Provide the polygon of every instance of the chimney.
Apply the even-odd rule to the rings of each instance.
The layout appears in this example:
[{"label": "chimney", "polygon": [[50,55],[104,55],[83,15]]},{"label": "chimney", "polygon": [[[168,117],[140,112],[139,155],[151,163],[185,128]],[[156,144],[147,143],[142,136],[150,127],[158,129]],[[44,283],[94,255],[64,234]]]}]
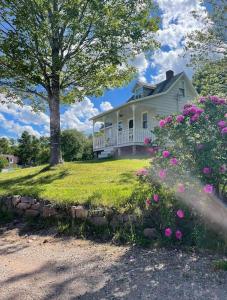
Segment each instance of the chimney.
[{"label": "chimney", "polygon": [[169,80],[173,78],[174,76],[174,72],[172,70],[168,70],[166,73],[166,80]]}]

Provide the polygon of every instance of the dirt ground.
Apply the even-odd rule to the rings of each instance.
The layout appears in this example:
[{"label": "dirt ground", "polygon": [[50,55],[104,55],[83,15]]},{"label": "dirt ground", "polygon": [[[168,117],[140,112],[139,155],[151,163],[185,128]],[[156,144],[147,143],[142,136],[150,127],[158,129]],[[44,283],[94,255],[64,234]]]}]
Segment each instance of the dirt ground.
[{"label": "dirt ground", "polygon": [[177,250],[153,249],[147,250],[136,247],[119,247],[108,244],[102,244],[70,238],[56,238],[53,231],[35,234],[22,233],[23,224],[0,228],[0,300],[40,300],[61,299],[65,300],[82,299],[102,300],[107,299],[172,299],[222,299],[227,300],[227,272],[213,270],[212,261],[220,257],[209,254],[188,253]]}]

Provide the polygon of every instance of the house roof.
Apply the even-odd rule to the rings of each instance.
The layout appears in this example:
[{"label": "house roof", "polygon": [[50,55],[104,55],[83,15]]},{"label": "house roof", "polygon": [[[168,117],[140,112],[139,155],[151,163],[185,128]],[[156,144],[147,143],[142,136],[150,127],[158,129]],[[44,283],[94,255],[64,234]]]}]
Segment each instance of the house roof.
[{"label": "house roof", "polygon": [[[179,73],[169,79],[167,79],[151,87],[150,88],[150,93],[146,96],[156,95],[166,92],[177,80],[183,73],[182,71],[181,73]],[[134,95],[126,102],[128,102],[132,101],[136,99]],[[140,86],[148,87],[150,87],[146,84],[142,85]]]},{"label": "house roof", "polygon": [[[134,96],[134,95],[125,103],[121,105],[110,110],[106,111],[91,118],[90,120],[94,120],[99,118],[114,111],[120,110],[119,109],[131,104],[131,102],[135,103],[140,102],[149,98],[154,98],[164,94],[168,92],[170,88],[172,88],[179,78],[184,75],[185,77],[188,81],[191,87],[194,91],[197,96],[197,93],[191,82],[188,78],[184,71],[173,76],[169,79],[167,79],[159,83],[155,86],[150,86],[151,91],[150,92],[147,96],[140,98],[136,99]],[[147,83],[143,86],[148,87]]]}]

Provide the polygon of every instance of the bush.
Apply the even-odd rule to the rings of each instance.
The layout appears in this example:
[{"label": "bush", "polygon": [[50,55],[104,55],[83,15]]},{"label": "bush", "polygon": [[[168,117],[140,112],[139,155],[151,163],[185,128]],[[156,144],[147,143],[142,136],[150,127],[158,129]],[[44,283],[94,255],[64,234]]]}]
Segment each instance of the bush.
[{"label": "bush", "polygon": [[[210,237],[213,236],[217,226],[221,228],[221,215],[223,207],[219,200],[226,201],[226,186],[227,182],[226,171],[227,117],[227,104],[225,99],[221,99],[215,96],[200,98],[197,103],[185,105],[182,114],[169,116],[159,121],[159,125],[154,131],[156,138],[153,142],[145,138],[145,144],[149,146],[149,151],[153,156],[152,164],[150,170],[137,172],[142,185],[150,184],[150,193],[146,202],[147,211],[152,224],[159,231],[164,241],[169,242],[178,242],[193,245],[209,244]],[[218,238],[212,239],[212,240],[218,243]],[[209,223],[205,221],[208,217]]]},{"label": "bush", "polygon": [[7,165],[8,167],[8,163],[9,164],[7,159],[5,157],[1,156],[0,157],[0,171],[1,173],[2,169],[6,167]]}]

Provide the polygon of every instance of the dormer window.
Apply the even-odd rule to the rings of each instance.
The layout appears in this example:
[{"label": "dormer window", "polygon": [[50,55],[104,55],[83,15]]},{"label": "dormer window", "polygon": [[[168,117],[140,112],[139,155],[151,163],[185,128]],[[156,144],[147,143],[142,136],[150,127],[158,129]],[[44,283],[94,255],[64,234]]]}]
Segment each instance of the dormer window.
[{"label": "dormer window", "polygon": [[137,99],[143,97],[143,87],[138,87],[135,91],[135,99]]}]

